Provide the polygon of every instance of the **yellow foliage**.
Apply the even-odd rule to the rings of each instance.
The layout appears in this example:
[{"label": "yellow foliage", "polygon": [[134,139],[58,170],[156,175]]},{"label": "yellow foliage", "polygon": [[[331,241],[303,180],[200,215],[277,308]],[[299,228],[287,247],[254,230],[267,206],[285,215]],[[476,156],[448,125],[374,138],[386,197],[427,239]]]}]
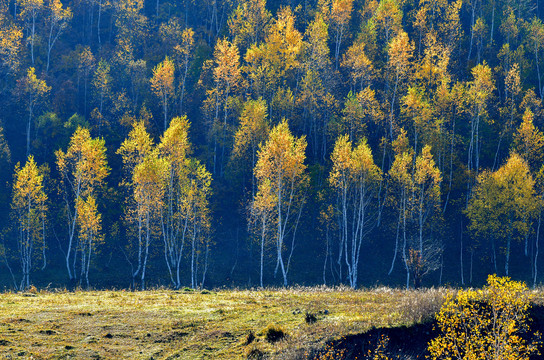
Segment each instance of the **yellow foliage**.
[{"label": "yellow foliage", "polygon": [[524,283],[513,281],[509,278],[489,275],[487,287],[480,290],[463,290],[458,292],[456,296],[450,295],[439,312],[436,316],[438,326],[441,331],[441,335],[431,341],[428,348],[432,360],[441,359],[485,360],[489,359],[504,360],[524,360],[537,353],[535,340],[528,342],[519,335],[528,329],[528,310],[530,306],[530,296]]},{"label": "yellow foliage", "polygon": [[167,56],[164,61],[157,65],[153,70],[153,76],[150,81],[151,81],[151,87],[156,96],[160,98],[162,104],[164,117],[164,126],[166,131],[167,123],[167,111],[168,107],[169,99],[174,96],[174,70],[175,72],[174,64]]},{"label": "yellow foliage", "polygon": [[0,12],[0,68],[4,68],[7,73],[16,71],[20,64],[20,59],[19,54],[21,50],[23,32],[17,25],[7,23],[7,18],[4,14]]},{"label": "yellow foliage", "polygon": [[486,171],[481,173],[478,177],[478,182],[467,208],[466,213],[471,221],[470,229],[478,236],[486,237],[493,233],[492,239],[498,239],[506,242],[506,271],[508,271],[508,259],[511,240],[521,239],[529,231],[532,221],[536,216],[540,204],[535,194],[535,182],[529,170],[527,163],[518,155],[514,153],[510,157],[506,164],[493,173]]},{"label": "yellow foliage", "polygon": [[266,0],[244,0],[239,3],[237,8],[234,10],[227,23],[235,44],[245,47],[259,42],[264,36],[264,32],[271,17],[270,13],[266,8]]},{"label": "yellow foliage", "polygon": [[14,212],[14,219],[18,229],[18,246],[23,276],[21,284],[21,288],[28,288],[30,284],[29,279],[33,261],[33,250],[39,242],[44,242],[43,233],[43,227],[45,222],[47,207],[47,196],[43,189],[43,177],[32,155],[30,155],[24,167],[21,168],[19,164],[16,164],[13,187],[13,196],[11,207]]}]

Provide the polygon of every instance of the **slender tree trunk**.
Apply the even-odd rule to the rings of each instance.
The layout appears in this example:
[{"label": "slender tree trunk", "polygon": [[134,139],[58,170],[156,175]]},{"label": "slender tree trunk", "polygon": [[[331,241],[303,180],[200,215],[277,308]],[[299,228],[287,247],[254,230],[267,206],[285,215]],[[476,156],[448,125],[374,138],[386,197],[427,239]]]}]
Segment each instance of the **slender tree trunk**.
[{"label": "slender tree trunk", "polygon": [[472,50],[473,44],[474,32],[475,12],[475,5],[472,5],[471,19],[470,32],[470,38],[469,51],[467,61],[469,61],[471,57]]},{"label": "slender tree trunk", "polygon": [[88,77],[87,73],[85,76],[84,83],[84,116],[87,117],[87,75]]},{"label": "slender tree trunk", "polygon": [[170,278],[171,281],[175,289],[176,287],[176,283],[173,276],[172,267],[170,257],[172,250],[173,252],[172,247],[170,243],[168,231],[167,229],[168,225],[169,224],[165,225],[164,222],[163,216],[161,214],[161,224],[163,236],[164,246],[164,254],[165,260]]},{"label": "slender tree trunk", "polygon": [[470,254],[470,274],[469,281],[471,285],[473,281],[473,259],[474,251],[475,250],[471,249]]},{"label": "slender tree trunk", "polygon": [[535,243],[535,247],[534,268],[533,288],[537,287],[536,286],[538,273],[538,265],[537,267],[538,262],[539,248],[540,227],[541,223],[542,213],[540,210],[539,215],[539,217],[536,235]]},{"label": "slender tree trunk", "polygon": [[187,73],[188,73],[188,64],[189,62],[187,58],[186,58],[184,62],[184,73],[182,77],[182,85],[180,97],[180,113],[182,116],[183,112],[183,103],[185,90]]},{"label": "slender tree trunk", "polygon": [[450,162],[449,177],[448,194],[447,194],[443,210],[443,214],[446,211],[450,196],[452,184],[453,166],[454,141],[455,139],[455,127],[456,123],[455,112],[453,113],[452,126],[452,135],[450,151]]},{"label": "slender tree trunk", "polygon": [[167,102],[168,102],[166,93],[165,91],[165,95],[163,97],[163,103],[164,121],[164,131],[168,130],[167,129],[168,124],[167,117]]},{"label": "slender tree trunk", "polygon": [[506,251],[505,270],[505,275],[508,276],[509,276],[509,263],[510,257],[511,239],[511,234],[508,235]]},{"label": "slender tree trunk", "polygon": [[[33,66],[35,62],[34,55],[34,47],[35,29],[36,16],[37,15],[33,14],[32,19],[31,39],[31,58],[32,64]],[[37,10],[31,10],[34,12]]]},{"label": "slender tree trunk", "polygon": [[89,280],[89,275],[90,265],[92,250],[92,239],[94,238],[94,234],[93,233],[89,240],[88,245],[88,250],[87,267],[85,276],[87,289],[89,289],[90,285]]},{"label": "slender tree trunk", "polygon": [[525,235],[524,243],[525,242],[524,250],[524,254],[527,258],[528,254],[529,256],[528,251],[528,243],[529,235],[529,231],[527,231],[527,232]]},{"label": "slender tree trunk", "polygon": [[132,276],[133,280],[133,288],[135,291],[136,287],[136,279],[138,275],[140,272],[142,265],[142,255],[143,241],[142,237],[143,229],[143,221],[142,216],[140,213],[140,209],[139,209],[141,205],[138,205],[138,210],[137,208],[138,216],[138,265],[137,269],[133,272]]},{"label": "slender tree trunk", "polygon": [[464,272],[463,253],[464,250],[463,245],[463,228],[462,221],[461,219],[461,223],[460,242],[460,259],[459,257],[460,262],[460,266],[461,284],[464,285],[465,285],[464,276]]},{"label": "slender tree trunk", "polygon": [[401,214],[403,213],[400,210],[399,212],[399,218],[397,222],[397,228],[396,232],[395,245],[394,254],[389,272],[388,271],[388,275],[391,275],[394,269],[394,266],[395,264],[398,251],[399,239],[400,226],[402,218]]},{"label": "slender tree trunk", "polygon": [[50,64],[50,55],[52,47],[51,41],[52,41],[53,24],[51,24],[49,36],[48,41],[48,46],[47,59],[46,72],[47,74]]},{"label": "slender tree trunk", "polygon": [[99,46],[101,46],[101,35],[100,31],[101,23],[102,3],[102,0],[99,0],[98,16],[97,25],[97,35]]},{"label": "slender tree trunk", "polygon": [[41,268],[42,272],[46,267],[47,263],[46,256],[46,241],[45,222],[45,215],[42,214],[42,242],[43,242],[42,246],[42,250],[43,264]]},{"label": "slender tree trunk", "polygon": [[[386,193],[387,187],[383,186],[384,182],[384,178],[383,175],[380,179],[378,194],[378,211],[377,226],[379,227],[381,223],[381,216],[385,201],[385,195],[383,202],[381,195],[382,191],[382,187],[384,187],[384,193]],[[385,168],[386,148],[386,144],[384,144],[383,148],[381,169],[385,174]]]},{"label": "slender tree trunk", "polygon": [[420,196],[419,212],[418,216],[419,224],[419,255],[422,259],[423,257],[423,227],[424,223],[423,214],[424,196],[424,192],[423,185],[422,186]]},{"label": "slender tree trunk", "polygon": [[403,215],[403,255],[406,272],[406,287],[407,291],[409,289],[410,273],[406,251],[407,244],[406,231],[406,191],[407,190],[403,189],[402,199],[403,207],[403,211],[402,209]]},{"label": "slender tree trunk", "polygon": [[443,267],[444,263],[443,255],[442,253],[441,258],[440,271],[439,282],[439,286],[442,286],[443,268],[444,266]]},{"label": "slender tree trunk", "polygon": [[148,258],[150,241],[150,216],[152,216],[148,213],[146,217],[146,232],[145,247],[145,251],[142,269],[141,274],[141,291],[145,290],[145,279],[146,267]]},{"label": "slender tree trunk", "polygon": [[492,15],[491,25],[490,34],[490,41],[491,45],[493,43],[494,29],[495,12],[496,4],[494,0],[493,0]]},{"label": "slender tree trunk", "polygon": [[264,246],[266,230],[266,215],[264,215],[262,221],[261,243],[260,266],[260,287],[263,288],[263,282],[264,262]]},{"label": "slender tree trunk", "polygon": [[[74,240],[76,227],[76,222],[78,214],[77,206],[74,207],[74,212],[72,218],[70,218],[71,212],[70,205],[67,198],[65,198],[68,215],[69,216],[68,221],[68,234],[69,240],[68,247],[65,258],[69,279],[71,280],[75,279],[75,273],[73,274],[70,267],[70,258]],[[76,203],[79,198],[80,190],[81,185],[79,179],[78,182],[74,202]]]},{"label": "slender tree trunk", "polygon": [[196,242],[196,228],[197,227],[193,226],[192,246],[191,257],[191,287],[194,289],[196,287],[195,268]]},{"label": "slender tree trunk", "polygon": [[329,254],[329,230],[327,225],[326,230],[326,250],[324,263],[323,270],[323,284],[325,287],[327,283],[326,280],[326,270]]},{"label": "slender tree trunk", "polygon": [[205,287],[205,281],[208,268],[209,249],[209,246],[208,241],[207,239],[206,246],[205,256],[204,263],[204,267],[202,273],[202,281],[200,285],[200,286],[203,290]]},{"label": "slender tree trunk", "polygon": [[477,174],[479,170],[479,168],[480,150],[479,135],[479,124],[481,109],[478,109],[478,112],[476,124],[475,144],[475,170]]},{"label": "slender tree trunk", "polygon": [[396,96],[399,80],[399,75],[397,70],[395,85],[392,98],[390,112],[389,118],[390,132],[390,138],[392,142],[393,140],[393,122],[394,108],[396,100]]},{"label": "slender tree trunk", "polygon": [[541,83],[541,79],[539,63],[538,54],[538,48],[535,43],[535,61],[537,70],[537,74],[539,86],[539,94],[542,100],[543,96],[543,89]]},{"label": "slender tree trunk", "polygon": [[31,126],[33,111],[33,99],[31,94],[29,97],[29,112],[26,135],[26,152],[27,158],[30,153],[30,138]]},{"label": "slender tree trunk", "polygon": [[72,262],[72,272],[74,275],[74,280],[77,280],[76,261],[77,263],[78,252],[82,250],[80,250],[81,244],[81,240],[82,239],[78,238],[77,245],[75,249],[74,250],[74,254]]}]

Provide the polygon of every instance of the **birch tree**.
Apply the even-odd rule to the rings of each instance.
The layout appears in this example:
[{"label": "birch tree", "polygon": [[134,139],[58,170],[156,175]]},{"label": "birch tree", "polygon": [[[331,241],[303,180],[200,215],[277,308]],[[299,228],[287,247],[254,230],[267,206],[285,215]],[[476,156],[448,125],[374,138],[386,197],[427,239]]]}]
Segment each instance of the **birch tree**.
[{"label": "birch tree", "polygon": [[[219,164],[219,173],[222,174],[224,155],[226,145],[229,139],[228,135],[229,127],[229,111],[232,105],[232,96],[234,92],[239,86],[242,79],[241,77],[240,58],[238,47],[234,44],[230,43],[226,38],[217,42],[214,52],[214,60],[215,66],[213,70],[213,79],[216,86],[212,89],[208,90],[207,99],[204,104],[210,108],[213,119],[211,119],[211,131],[213,142],[213,173],[216,173],[217,162]],[[220,146],[220,155],[218,153]]]},{"label": "birch tree", "polygon": [[27,70],[27,75],[17,81],[16,93],[21,100],[26,106],[28,113],[28,117],[26,129],[26,151],[27,157],[30,153],[30,135],[32,123],[36,109],[52,88],[48,86],[45,81],[38,78],[35,73],[35,69],[32,67]]},{"label": "birch tree", "polygon": [[394,191],[395,206],[398,210],[398,217],[395,244],[394,255],[389,273],[390,275],[393,271],[397,256],[400,251],[399,235],[402,235],[402,256],[406,272],[406,288],[409,288],[410,280],[409,253],[409,238],[410,204],[410,197],[413,184],[413,179],[412,175],[413,169],[413,150],[409,146],[405,131],[401,129],[401,133],[393,144],[395,152],[395,156],[393,164],[388,173],[393,183],[389,190]]},{"label": "birch tree", "polygon": [[257,44],[264,38],[265,30],[270,20],[271,16],[270,12],[266,8],[266,0],[244,0],[239,3],[237,8],[233,12],[230,17],[227,24],[234,43],[243,48],[244,49],[253,44]]},{"label": "birch tree", "polygon": [[[417,235],[418,240],[410,254],[410,263],[412,272],[414,275],[414,284],[415,288],[421,287],[421,280],[426,274],[439,268],[439,261],[442,251],[442,247],[440,243],[440,234],[438,230],[433,231],[432,227],[436,226],[437,222],[436,216],[440,213],[440,185],[442,180],[440,171],[437,167],[431,153],[431,147],[427,145],[422,150],[422,152],[416,159],[415,167],[413,177],[413,203],[416,221]],[[429,220],[434,220],[430,225]]]},{"label": "birch tree", "polygon": [[20,54],[22,48],[23,30],[16,25],[9,22],[7,17],[6,10],[0,7],[0,39],[3,39],[0,42],[0,73],[5,75],[13,73],[18,69],[21,63]]},{"label": "birch tree", "polygon": [[83,77],[84,96],[83,99],[83,112],[86,117],[87,113],[87,90],[89,77],[93,70],[95,66],[95,58],[89,46],[83,48],[79,54],[78,65],[78,85],[79,83],[79,77]]},{"label": "birch tree", "polygon": [[269,133],[268,106],[264,100],[261,98],[257,100],[249,100],[245,103],[239,120],[240,124],[234,136],[234,145],[231,158],[238,170],[243,173],[244,187],[247,180],[247,171],[251,179],[251,199],[255,196],[256,189],[255,178],[252,173],[257,161],[257,153],[260,144],[264,142],[267,138]]},{"label": "birch tree", "polygon": [[544,89],[542,83],[542,77],[540,68],[542,47],[544,47],[544,25],[540,19],[535,16],[531,21],[526,24],[528,34],[527,39],[528,47],[534,55],[534,66],[536,67],[538,84],[538,93],[541,99],[544,97],[543,91]]},{"label": "birch tree", "polygon": [[[295,26],[296,18],[292,10],[288,7],[283,7],[278,12],[275,19],[271,21],[266,33],[265,42],[259,45],[253,44],[246,52],[244,59],[247,64],[245,68],[250,88],[253,94],[257,96],[261,96],[271,105],[275,95],[291,91],[286,88],[286,82],[292,80],[300,64],[299,58],[303,50],[303,36]],[[276,114],[270,113],[271,117]]]},{"label": "birch tree", "polygon": [[259,188],[259,190],[255,195],[252,203],[251,212],[251,219],[255,224],[254,231],[260,239],[260,287],[263,288],[264,264],[265,244],[269,243],[270,239],[273,234],[273,228],[272,220],[274,212],[275,201],[275,195],[271,190],[271,182],[265,179]]},{"label": "birch tree", "polygon": [[136,216],[138,223],[138,268],[133,274],[133,283],[134,285],[136,276],[140,276],[141,290],[145,290],[145,278],[150,247],[159,222],[160,212],[163,202],[168,167],[167,160],[159,158],[158,151],[154,150],[147,154],[140,163],[135,166],[132,174],[133,190],[133,198],[136,205]]},{"label": "birch tree", "polygon": [[[81,249],[81,241],[87,240],[77,236],[78,221],[85,221],[84,219],[79,220],[81,205],[81,201],[90,202],[89,197],[96,196],[98,189],[102,186],[110,170],[107,164],[105,142],[102,138],[91,138],[89,129],[78,127],[72,136],[66,153],[61,150],[56,151],[57,165],[61,177],[62,191],[65,206],[66,226],[68,241],[67,247],[64,253],[69,279],[73,280],[77,279],[76,267],[77,251]],[[88,270],[83,274],[88,275]]]},{"label": "birch tree", "polygon": [[190,218],[183,213],[184,207],[184,201],[187,194],[183,192],[182,186],[185,179],[188,175],[190,146],[188,135],[189,124],[186,117],[175,117],[171,122],[169,127],[165,132],[161,139],[159,146],[160,155],[167,161],[167,174],[164,201],[164,205],[161,209],[161,230],[164,243],[164,253],[169,273],[172,283],[175,288],[179,288],[181,284],[180,272],[184,247],[190,230]]},{"label": "birch tree", "polygon": [[389,74],[389,85],[393,89],[388,89],[389,95],[389,104],[390,108],[389,115],[389,134],[391,141],[393,141],[394,127],[394,119],[395,105],[398,97],[399,89],[403,82],[409,74],[410,66],[414,48],[413,44],[409,41],[408,34],[402,31],[390,41],[388,48],[388,57],[389,61],[387,66]]},{"label": "birch tree", "polygon": [[34,47],[36,36],[36,28],[38,17],[43,9],[44,5],[43,0],[17,0],[17,4],[21,9],[20,16],[25,22],[30,34],[30,40],[31,60],[33,66],[35,61],[34,51]]},{"label": "birch tree", "polygon": [[330,185],[338,192],[338,212],[341,236],[340,241],[343,248],[344,260],[347,266],[349,283],[352,288],[356,288],[358,281],[358,272],[363,242],[377,222],[378,209],[377,202],[378,189],[381,178],[381,172],[374,162],[371,150],[364,137],[354,149],[347,135],[337,138],[331,158],[333,164],[329,179]]},{"label": "birch tree", "polygon": [[[101,59],[99,62],[93,78],[92,84],[98,97],[99,105],[98,112],[99,110],[100,117],[102,117],[103,111],[103,106],[105,101],[108,97],[110,93],[112,84],[112,78],[110,74],[110,65],[105,61]],[[98,126],[98,134],[101,134],[102,121],[99,121]]]},{"label": "birch tree", "polygon": [[345,38],[353,9],[353,0],[334,0],[330,1],[325,1],[321,10],[324,14],[330,24],[334,39],[335,47],[334,55],[335,57],[335,66],[338,68],[339,59],[342,42]]},{"label": "birch tree", "polygon": [[176,45],[174,49],[178,57],[179,61],[179,70],[181,73],[181,79],[179,99],[179,107],[180,114],[183,114],[183,102],[185,93],[188,71],[190,62],[193,56],[194,40],[194,32],[192,28],[188,28],[183,30],[181,37],[181,44]]},{"label": "birch tree", "polygon": [[28,288],[30,285],[30,271],[31,273],[34,257],[34,250],[39,243],[44,241],[42,227],[45,220],[47,208],[47,196],[44,191],[43,186],[43,176],[40,172],[36,163],[32,155],[30,155],[25,165],[21,168],[19,163],[16,165],[15,170],[13,188],[13,195],[11,207],[14,212],[14,219],[17,226],[17,231],[18,247],[20,258],[22,273],[22,279],[20,285],[21,290]]},{"label": "birch tree", "polygon": [[168,125],[168,108],[169,102],[174,93],[174,64],[167,56],[164,61],[157,65],[153,70],[153,76],[150,81],[151,83],[151,87],[156,96],[160,98],[164,117],[164,130],[166,130]]},{"label": "birch tree", "polygon": [[[538,216],[538,220],[536,230],[534,246],[534,253],[532,270],[533,276],[533,283],[535,287],[536,285],[538,270],[539,241],[540,235],[540,226],[542,221],[543,199],[543,181],[544,169],[541,164],[544,157],[544,135],[533,123],[534,115],[530,109],[526,108],[523,118],[523,122],[519,127],[515,135],[512,149],[518,153],[527,163],[535,181],[535,187],[536,195],[539,199]],[[529,243],[529,233],[525,233],[525,256],[529,255],[528,251]]]},{"label": "birch tree", "polygon": [[[495,88],[491,68],[485,63],[476,66],[471,70],[473,79],[469,84],[467,94],[469,100],[468,111],[471,117],[470,124],[470,139],[468,147],[467,170],[477,175],[480,167],[480,156],[481,148],[479,131],[481,119],[487,116],[487,103]],[[468,187],[468,193],[470,193],[472,186],[471,184],[473,180],[469,180]]]},{"label": "birch tree", "polygon": [[50,65],[50,59],[51,51],[59,37],[67,27],[70,20],[72,19],[73,15],[69,7],[63,8],[60,0],[50,0],[47,9],[48,24],[49,32],[48,36],[47,55],[46,72],[48,72]]},{"label": "birch tree", "polygon": [[[137,267],[132,269],[132,274],[133,288],[135,288],[136,280],[139,275],[142,280],[141,287],[145,287],[145,273],[144,269],[147,263],[147,257],[149,253],[149,246],[151,241],[152,231],[153,210],[159,210],[153,202],[162,200],[162,192],[160,188],[156,189],[157,184],[153,184],[153,180],[161,180],[153,170],[159,170],[160,166],[157,162],[157,154],[152,155],[155,147],[154,143],[146,129],[145,122],[141,120],[133,123],[133,128],[117,152],[123,159],[123,165],[125,177],[122,183],[128,190],[128,197],[127,216],[128,222],[136,225],[135,235],[137,240]],[[158,190],[160,198],[149,199],[151,194],[146,194],[145,190]],[[147,181],[145,174],[149,175]],[[141,165],[147,161],[147,165]],[[135,181],[138,175],[139,181]],[[166,164],[163,165],[166,170]]]},{"label": "birch tree", "polygon": [[497,271],[497,247],[504,249],[504,270],[507,277],[509,273],[510,257],[512,244],[517,240],[521,240],[529,230],[538,210],[539,202],[535,194],[535,182],[530,172],[527,162],[514,152],[505,164],[493,173],[487,171],[478,176],[477,183],[474,191],[474,195],[467,206],[466,213],[471,222],[469,228],[477,237],[489,240],[491,247],[495,271]]},{"label": "birch tree", "polygon": [[190,263],[191,275],[191,287],[195,289],[198,285],[198,275],[199,255],[204,249],[204,263],[202,271],[203,275],[201,285],[204,281],[208,265],[209,242],[210,226],[210,215],[209,198],[211,194],[211,184],[212,176],[198,160],[190,159],[188,166],[188,176],[184,178],[181,184],[182,192],[185,196],[181,203],[180,211],[183,220],[189,224],[188,234],[191,247]]},{"label": "birch tree", "polygon": [[88,195],[85,199],[79,198],[76,205],[78,214],[77,220],[79,228],[79,250],[81,258],[81,266],[80,285],[83,285],[83,281],[85,282],[85,286],[89,289],[89,271],[90,267],[92,250],[96,247],[97,244],[103,240],[103,235],[101,234],[102,226],[101,227],[102,219],[101,214],[98,212],[97,205],[94,195]]},{"label": "birch tree", "polygon": [[[274,215],[273,222],[276,228],[275,238],[277,259],[275,271],[281,270],[284,287],[288,284],[287,276],[289,268],[289,261],[294,250],[294,245],[297,227],[300,218],[300,214],[304,201],[303,189],[307,180],[305,160],[306,141],[304,137],[297,138],[290,132],[287,120],[284,120],[270,131],[269,138],[265,144],[261,146],[258,152],[258,158],[255,170],[259,191],[263,189],[265,182],[270,181],[270,192],[274,194]],[[289,234],[292,238],[290,246],[285,243]],[[287,261],[283,258],[286,248],[289,253]]]},{"label": "birch tree", "polygon": [[367,55],[365,49],[365,43],[361,41],[357,41],[351,46],[347,50],[344,54],[341,66],[347,69],[349,76],[351,79],[351,91],[355,93],[361,91],[366,88],[374,77],[375,73],[375,70],[372,62]]}]

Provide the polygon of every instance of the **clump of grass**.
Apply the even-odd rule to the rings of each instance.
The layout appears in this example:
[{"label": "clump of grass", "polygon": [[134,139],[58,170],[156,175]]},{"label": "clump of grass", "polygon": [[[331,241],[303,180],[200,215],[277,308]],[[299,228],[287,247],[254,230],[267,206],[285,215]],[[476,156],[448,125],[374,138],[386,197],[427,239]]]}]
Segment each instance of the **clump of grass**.
[{"label": "clump of grass", "polygon": [[252,343],[255,339],[256,338],[254,333],[255,332],[251,331],[247,334],[246,339],[246,340],[245,344],[248,345]]},{"label": "clump of grass", "polygon": [[269,343],[274,343],[278,341],[282,340],[287,337],[287,334],[281,326],[273,324],[269,324],[271,325],[268,325],[264,332],[265,338]]},{"label": "clump of grass", "polygon": [[308,324],[312,324],[316,322],[317,321],[317,317],[314,313],[310,312],[307,311],[305,314],[305,322]]},{"label": "clump of grass", "polygon": [[443,289],[427,289],[425,290],[418,290],[406,292],[402,298],[401,303],[402,320],[407,324],[419,323],[431,321],[439,310],[444,302],[447,291]]},{"label": "clump of grass", "polygon": [[251,360],[260,360],[264,359],[265,355],[265,354],[262,350],[255,346],[250,346],[246,351],[246,359]]}]

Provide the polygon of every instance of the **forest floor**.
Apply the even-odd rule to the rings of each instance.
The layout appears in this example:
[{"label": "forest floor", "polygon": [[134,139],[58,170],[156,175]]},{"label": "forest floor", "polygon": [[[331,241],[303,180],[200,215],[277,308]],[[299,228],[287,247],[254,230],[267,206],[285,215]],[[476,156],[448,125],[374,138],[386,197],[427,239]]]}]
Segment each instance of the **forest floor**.
[{"label": "forest floor", "polygon": [[[267,358],[288,359],[303,359],[312,357],[336,340],[336,344],[359,334],[367,332],[379,335],[375,329],[405,327],[429,322],[440,307],[448,290],[441,289],[414,291],[404,291],[386,288],[355,291],[342,288],[299,288],[279,290],[242,290],[194,291],[187,289],[179,291],[155,290],[138,292],[118,291],[38,291],[31,293],[0,293],[0,359],[235,359]],[[270,328],[280,329],[279,341],[270,342]],[[418,329],[428,335],[429,328]],[[330,358],[338,358],[331,349]]]}]

